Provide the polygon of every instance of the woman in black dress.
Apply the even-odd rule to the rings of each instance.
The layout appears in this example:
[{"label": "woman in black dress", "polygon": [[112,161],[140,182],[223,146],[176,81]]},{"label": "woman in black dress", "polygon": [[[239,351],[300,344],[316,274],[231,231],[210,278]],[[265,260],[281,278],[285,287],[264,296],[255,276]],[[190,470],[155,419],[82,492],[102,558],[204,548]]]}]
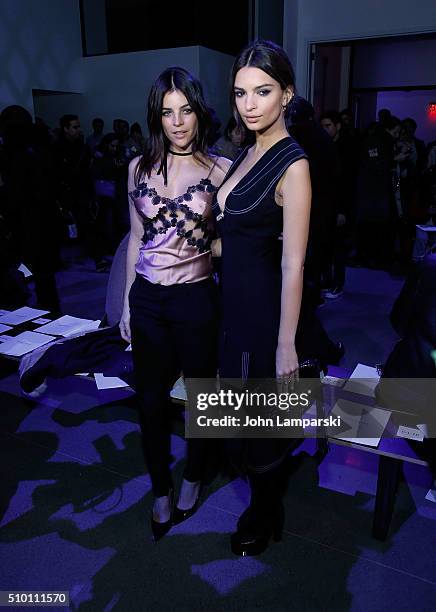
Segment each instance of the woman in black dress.
[{"label": "woman in black dress", "polygon": [[[295,336],[301,304],[303,271],[309,224],[311,192],[308,164],[304,152],[289,135],[285,126],[285,114],[294,94],[294,73],[288,58],[281,48],[269,41],[255,41],[240,53],[232,68],[232,99],[235,116],[241,128],[255,135],[255,144],[244,149],[232,165],[216,195],[213,208],[222,242],[222,286],[223,310],[220,367],[220,377],[246,380],[278,378],[285,389],[298,374],[298,359],[295,347]],[[248,475],[251,493],[250,506],[239,519],[237,532],[232,535],[232,550],[239,555],[257,555],[266,548],[271,535],[279,539],[283,517],[280,492],[281,466],[290,442],[283,439],[248,439],[243,441],[244,466]]]}]

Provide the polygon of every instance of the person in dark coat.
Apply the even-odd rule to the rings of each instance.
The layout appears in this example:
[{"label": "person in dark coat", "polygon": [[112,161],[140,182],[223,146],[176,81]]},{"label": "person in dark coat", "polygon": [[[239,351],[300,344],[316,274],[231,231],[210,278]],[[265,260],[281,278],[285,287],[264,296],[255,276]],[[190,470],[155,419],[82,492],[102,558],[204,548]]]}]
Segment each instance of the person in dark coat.
[{"label": "person in dark coat", "polygon": [[[92,179],[90,171],[91,153],[84,141],[79,118],[73,114],[68,114],[61,117],[60,122],[60,131],[58,140],[53,147],[53,153],[55,161],[57,196],[64,218],[72,217],[73,223],[77,224],[78,238],[85,243],[89,254],[96,264],[99,260],[99,253],[94,240],[94,228],[97,211]],[[77,237],[70,235],[65,238]]]},{"label": "person in dark coat", "polygon": [[38,306],[57,313],[61,310],[56,286],[55,273],[59,258],[59,221],[56,202],[54,164],[49,148],[49,139],[33,124],[31,115],[21,106],[9,106],[0,114],[0,124],[4,145],[2,171],[4,210],[16,249],[16,256],[29,267],[33,275]]},{"label": "person in dark coat", "polygon": [[306,153],[309,163],[312,188],[312,203],[308,246],[305,267],[305,281],[307,293],[311,292],[313,303],[319,303],[320,299],[322,270],[325,261],[331,259],[331,253],[334,246],[334,239],[338,209],[338,162],[334,144],[331,138],[314,120],[314,108],[306,99],[297,96],[293,101],[288,122],[290,133]]},{"label": "person in dark coat", "polygon": [[417,452],[422,453],[429,464],[436,479],[436,413],[435,409],[436,365],[436,253],[428,255],[420,262],[413,266],[391,312],[391,323],[401,338],[391,352],[383,368],[382,376],[375,393],[379,403],[391,409],[394,413],[399,412],[401,424],[405,424],[404,419],[410,418],[412,424],[423,423],[427,426],[427,436],[422,445],[416,447]]},{"label": "person in dark coat", "polygon": [[356,213],[357,235],[357,260],[362,266],[377,267],[383,267],[392,261],[393,255],[393,235],[392,226],[395,218],[394,209],[395,208],[393,179],[394,157],[394,144],[400,133],[400,121],[391,117],[390,130],[382,128],[379,124],[373,127],[361,144],[359,169],[357,180]]}]

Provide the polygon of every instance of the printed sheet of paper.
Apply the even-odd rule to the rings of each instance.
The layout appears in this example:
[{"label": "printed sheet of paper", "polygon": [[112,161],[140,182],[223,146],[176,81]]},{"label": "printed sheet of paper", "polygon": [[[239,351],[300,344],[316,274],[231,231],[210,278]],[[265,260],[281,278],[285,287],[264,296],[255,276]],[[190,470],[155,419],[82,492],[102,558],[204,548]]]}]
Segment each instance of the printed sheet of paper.
[{"label": "printed sheet of paper", "polygon": [[128,387],[129,386],[126,382],[121,379],[117,377],[109,377],[105,376],[101,373],[95,373],[94,376],[97,387],[100,390],[107,389]]},{"label": "printed sheet of paper", "polygon": [[422,442],[424,440],[424,436],[422,432],[419,428],[409,427],[404,426],[400,425],[396,435],[403,438],[414,440]]},{"label": "printed sheet of paper", "polygon": [[53,320],[45,318],[44,318],[40,317],[42,318],[39,318],[32,320],[32,323],[40,325],[46,324],[51,322]]},{"label": "printed sheet of paper", "polygon": [[328,375],[326,375],[322,378],[321,379],[321,383],[332,386],[337,387],[341,387],[345,384],[346,380],[345,378],[340,378]]},{"label": "printed sheet of paper", "polygon": [[341,432],[337,434],[337,429],[328,433],[332,437],[354,443],[377,447],[379,443],[391,415],[390,411],[341,399],[335,405],[331,413],[333,416],[341,418]]},{"label": "printed sheet of paper", "polygon": [[5,342],[0,344],[0,353],[3,354],[19,357],[27,353],[56,339],[55,337],[45,335],[30,331],[26,331]]},{"label": "printed sheet of paper", "polygon": [[3,343],[13,338],[14,337],[7,334],[1,334],[0,337],[0,343]]},{"label": "printed sheet of paper", "polygon": [[428,424],[424,423],[426,424],[421,423],[423,424],[417,424],[416,426],[418,430],[420,430],[423,435],[424,438],[426,438],[430,437],[429,427]]},{"label": "printed sheet of paper", "polygon": [[1,323],[0,324],[0,334],[7,331],[11,330],[12,328],[11,326],[5,325]]},{"label": "printed sheet of paper", "polygon": [[355,393],[371,397],[374,397],[374,391],[379,381],[380,377],[376,368],[364,365],[359,362],[355,369],[350,376],[349,379],[344,387],[344,390]]},{"label": "printed sheet of paper", "polygon": [[187,400],[186,388],[185,387],[184,381],[182,377],[180,377],[176,382],[173,387],[170,393],[171,398],[180,400],[185,401]]},{"label": "printed sheet of paper", "polygon": [[38,330],[39,333],[56,335],[59,336],[67,337],[73,334],[86,331],[90,331],[98,328],[100,321],[96,321],[74,317],[69,315],[65,315],[45,325],[41,326]]},{"label": "printed sheet of paper", "polygon": [[36,309],[25,306],[18,309],[10,312],[1,316],[0,317],[0,323],[12,325],[18,325],[25,322],[30,321],[36,318],[49,313],[49,311],[45,310]]}]

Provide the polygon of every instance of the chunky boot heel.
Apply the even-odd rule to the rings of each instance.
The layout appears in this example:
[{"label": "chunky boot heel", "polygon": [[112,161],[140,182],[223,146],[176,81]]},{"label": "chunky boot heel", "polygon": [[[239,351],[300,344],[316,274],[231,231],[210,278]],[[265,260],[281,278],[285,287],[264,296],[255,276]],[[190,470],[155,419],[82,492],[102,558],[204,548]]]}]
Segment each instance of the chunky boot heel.
[{"label": "chunky boot heel", "polygon": [[281,525],[275,525],[273,529],[272,537],[274,542],[278,542],[282,540],[283,528],[283,526]]},{"label": "chunky boot heel", "polygon": [[252,556],[260,554],[266,550],[271,540],[275,542],[281,541],[283,532],[285,512],[281,499],[283,494],[280,484],[281,469],[262,474],[249,472],[248,476],[251,492],[251,499],[250,504],[238,519],[237,530],[231,537],[231,548],[233,553],[240,556]]},{"label": "chunky boot heel", "polygon": [[240,556],[255,556],[261,554],[267,549],[270,538],[265,536],[258,536],[237,532],[231,535],[231,549],[234,554]]}]

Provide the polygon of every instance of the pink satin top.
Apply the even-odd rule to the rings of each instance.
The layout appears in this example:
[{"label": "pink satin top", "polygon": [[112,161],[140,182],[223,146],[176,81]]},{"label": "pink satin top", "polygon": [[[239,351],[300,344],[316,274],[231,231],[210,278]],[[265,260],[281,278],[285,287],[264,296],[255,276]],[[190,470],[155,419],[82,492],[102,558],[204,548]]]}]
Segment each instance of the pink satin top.
[{"label": "pink satin top", "polygon": [[155,284],[170,285],[184,283],[192,283],[207,279],[211,274],[211,255],[210,248],[214,233],[214,223],[212,213],[212,197],[217,188],[205,177],[196,185],[188,187],[185,193],[173,199],[160,196],[154,188],[149,188],[146,182],[141,182],[129,195],[144,224],[144,233],[136,266],[136,272]]}]

